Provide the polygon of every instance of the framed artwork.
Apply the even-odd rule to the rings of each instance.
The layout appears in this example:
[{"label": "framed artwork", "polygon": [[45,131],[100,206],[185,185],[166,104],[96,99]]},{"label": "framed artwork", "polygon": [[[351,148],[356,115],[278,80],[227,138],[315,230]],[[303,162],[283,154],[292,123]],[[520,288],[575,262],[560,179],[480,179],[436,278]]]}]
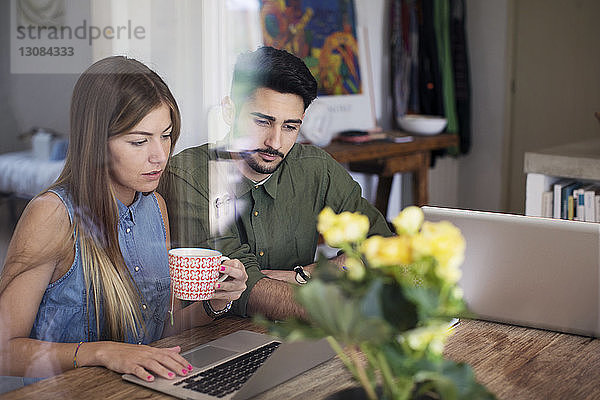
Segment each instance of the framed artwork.
[{"label": "framed artwork", "polygon": [[303,59],[318,83],[318,98],[306,114],[306,126],[317,125],[310,123],[319,120],[318,129],[327,136],[344,130],[355,129],[366,130],[376,127],[372,102],[370,72],[364,30],[357,26],[354,0],[260,0],[260,17],[263,40],[264,44],[288,51]]}]

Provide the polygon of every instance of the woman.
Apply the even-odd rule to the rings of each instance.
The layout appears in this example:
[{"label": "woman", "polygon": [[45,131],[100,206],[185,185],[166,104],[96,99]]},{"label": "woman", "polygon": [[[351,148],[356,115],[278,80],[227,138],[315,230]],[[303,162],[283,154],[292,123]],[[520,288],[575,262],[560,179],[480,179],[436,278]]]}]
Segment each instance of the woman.
[{"label": "woman", "polygon": [[[95,63],[82,74],[75,86],[71,106],[71,137],[65,167],[57,181],[27,206],[13,234],[0,280],[0,375],[44,377],[82,366],[103,366],[120,373],[130,373],[150,382],[156,375],[169,379],[188,373],[193,367],[179,354],[180,347],[160,349],[145,345],[190,326],[212,321],[199,302],[182,309],[179,303],[175,305],[174,326],[166,316],[171,301],[167,251],[169,244],[168,216],[164,200],[155,190],[179,135],[180,117],[177,105],[167,86],[158,75],[139,62],[122,57],[110,57]],[[214,310],[222,310],[245,290],[246,272],[238,260],[225,261],[224,272],[231,277],[219,285],[210,305]]]}]

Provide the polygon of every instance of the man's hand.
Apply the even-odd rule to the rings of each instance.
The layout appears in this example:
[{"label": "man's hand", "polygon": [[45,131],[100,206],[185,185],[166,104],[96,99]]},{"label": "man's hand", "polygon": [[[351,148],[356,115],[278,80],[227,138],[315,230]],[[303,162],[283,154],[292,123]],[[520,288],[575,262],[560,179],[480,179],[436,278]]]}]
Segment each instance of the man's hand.
[{"label": "man's hand", "polygon": [[294,271],[282,270],[261,270],[261,272],[269,278],[294,284],[298,284],[295,278],[296,273]]},{"label": "man's hand", "polygon": [[[295,284],[299,284],[296,280],[296,275],[295,271],[283,270],[278,270],[264,269],[260,271],[269,278],[290,283]],[[332,258],[329,260],[340,268],[342,268],[344,264],[345,260],[345,255],[341,255]],[[304,270],[311,274],[316,266],[316,262],[302,267]]]}]

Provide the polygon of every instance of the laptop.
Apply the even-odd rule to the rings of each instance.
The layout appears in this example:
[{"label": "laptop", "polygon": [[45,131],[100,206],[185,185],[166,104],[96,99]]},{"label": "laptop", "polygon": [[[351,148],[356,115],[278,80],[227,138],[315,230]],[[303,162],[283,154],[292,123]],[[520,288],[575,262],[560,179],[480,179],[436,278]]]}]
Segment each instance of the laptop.
[{"label": "laptop", "polygon": [[469,310],[481,319],[596,337],[600,337],[599,304],[600,224],[507,214],[431,207],[423,207],[426,220],[433,221],[448,220],[461,229],[466,241],[466,252],[459,283]]},{"label": "laptop", "polygon": [[334,357],[335,353],[326,340],[285,343],[274,337],[245,330],[241,330],[204,344],[181,354],[195,367],[188,375],[170,380],[158,377],[152,382],[147,382],[129,374],[122,375],[122,379],[183,399],[230,399],[241,400],[253,397],[294,377]]}]

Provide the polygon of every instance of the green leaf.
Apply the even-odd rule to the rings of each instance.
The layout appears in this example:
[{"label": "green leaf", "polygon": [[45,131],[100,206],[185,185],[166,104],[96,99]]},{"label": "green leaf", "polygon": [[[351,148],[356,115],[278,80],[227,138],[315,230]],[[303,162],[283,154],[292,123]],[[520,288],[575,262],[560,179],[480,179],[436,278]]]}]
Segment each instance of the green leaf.
[{"label": "green leaf", "polygon": [[382,309],[382,313],[387,322],[400,331],[404,331],[415,327],[418,321],[417,316],[417,308],[414,303],[410,301],[405,295],[405,289],[394,283],[383,285],[381,289],[380,298]]},{"label": "green leaf", "polygon": [[368,340],[379,342],[386,340],[390,335],[389,325],[382,319],[363,315],[357,300],[344,296],[340,288],[333,284],[326,284],[318,280],[312,280],[309,284],[303,285],[297,292],[297,300],[306,310],[313,325],[317,326],[327,335],[333,336],[344,343],[358,343]]},{"label": "green leaf", "polygon": [[482,400],[493,399],[496,397],[482,385],[477,382],[470,366],[463,363],[456,363],[451,361],[445,360],[441,363],[439,372],[447,378],[452,380],[455,384],[458,392],[458,399],[467,399]]},{"label": "green leaf", "polygon": [[371,282],[365,295],[360,302],[361,308],[362,313],[367,316],[375,317],[380,318],[384,318],[382,306],[381,292],[384,285],[381,279],[376,279]]},{"label": "green leaf", "polygon": [[439,304],[439,294],[436,290],[428,288],[415,286],[415,287],[404,287],[404,293],[409,302],[412,302],[416,307],[418,313],[418,317],[421,321],[438,316]]},{"label": "green leaf", "polygon": [[420,371],[415,375],[415,379],[419,384],[417,388],[417,394],[422,395],[431,390],[439,394],[441,399],[450,400],[456,400],[458,397],[458,390],[453,380],[446,376],[438,372],[432,371]]},{"label": "green leaf", "polygon": [[443,360],[439,362],[432,362],[424,360],[418,363],[419,372],[415,375],[415,379],[418,383],[418,391],[422,393],[429,390],[435,391],[442,399],[486,400],[496,398],[487,389],[476,381],[473,373],[471,367],[463,363],[457,363],[447,360]]}]

